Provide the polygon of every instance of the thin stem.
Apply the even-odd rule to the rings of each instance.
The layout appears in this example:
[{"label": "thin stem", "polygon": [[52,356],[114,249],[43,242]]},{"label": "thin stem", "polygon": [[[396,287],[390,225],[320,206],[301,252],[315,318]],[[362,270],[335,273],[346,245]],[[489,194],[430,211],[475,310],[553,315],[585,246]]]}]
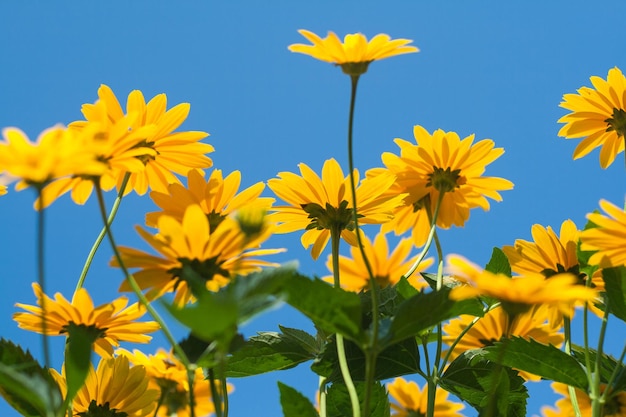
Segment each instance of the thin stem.
[{"label": "thin stem", "polygon": [[[350,372],[347,362],[343,336],[337,332],[336,337],[336,342],[338,358],[341,372],[345,384],[349,394],[353,413],[353,417],[361,417],[359,399]],[[333,226],[330,231],[331,235],[331,250],[334,284],[335,288],[340,288],[339,255],[340,231]]]},{"label": "thin stem", "polygon": [[[85,262],[76,286],[75,292],[82,288],[93,259],[100,245],[106,234],[107,227],[105,225],[101,230],[90,250],[90,251]],[[107,223],[110,227],[114,220],[117,213],[125,191],[128,182],[131,174],[127,172],[124,177],[115,200],[107,219]]]},{"label": "thin stem", "polygon": [[216,417],[223,417],[222,411],[222,407],[221,396],[217,388],[215,381],[215,377],[213,369],[209,368],[208,372],[210,388],[213,403],[215,409]]},{"label": "thin stem", "polygon": [[626,356],[626,343],[617,362],[617,365],[613,371],[607,383],[605,391],[602,393],[602,397],[605,403],[607,397],[612,390],[611,386],[616,379],[621,379],[621,376],[624,372],[625,368],[623,364],[624,357]]},{"label": "thin stem", "polygon": [[326,377],[324,377],[320,376],[318,385],[319,387],[319,417],[326,417],[326,394],[325,389],[326,381]]},{"label": "thin stem", "polygon": [[[568,355],[572,355],[571,344],[571,321],[570,317],[564,316],[564,331],[565,343],[564,350]],[[568,392],[570,397],[570,401],[572,405],[576,417],[582,417],[580,409],[574,387],[568,385]]]},{"label": "thin stem", "polygon": [[600,370],[601,372],[601,362],[603,354],[603,349],[605,336],[608,323],[609,309],[609,301],[607,296],[605,304],[605,309],[601,324],[594,368],[593,383],[590,388],[591,388],[590,396],[592,405],[592,417],[601,417],[605,397],[601,395],[600,391],[601,377]]}]

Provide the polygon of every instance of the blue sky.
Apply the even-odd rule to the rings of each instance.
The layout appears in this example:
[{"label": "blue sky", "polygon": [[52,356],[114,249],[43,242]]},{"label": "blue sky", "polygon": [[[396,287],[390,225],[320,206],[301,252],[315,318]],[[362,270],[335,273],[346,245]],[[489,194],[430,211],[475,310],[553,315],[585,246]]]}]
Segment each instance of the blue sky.
[{"label": "blue sky", "polygon": [[[355,162],[361,171],[381,165],[381,152],[397,152],[394,137],[412,140],[413,125],[458,132],[462,137],[475,133],[477,139],[490,138],[507,151],[485,174],[507,178],[516,184],[489,212],[474,211],[465,227],[440,233],[445,253],[459,253],[482,265],[488,260],[492,247],[512,244],[517,238],[530,239],[530,227],[536,223],[557,227],[569,217],[581,228],[602,197],[620,206],[624,198],[624,166],[621,154],[608,170],[600,170],[597,151],[579,161],[570,158],[577,142],[559,138],[557,119],[566,112],[558,106],[562,96],[588,84],[590,75],[605,76],[614,65],[626,70],[626,55],[623,46],[626,3],[619,1],[504,2],[500,1],[380,2],[213,2],[114,1],[96,3],[60,2],[0,2],[0,127],[18,126],[33,139],[46,127],[79,119],[81,104],[95,101],[100,83],[108,84],[122,101],[131,90],[140,89],[147,98],[166,92],[169,107],[182,102],[191,102],[191,112],[182,129],[209,131],[214,165],[226,173],[239,169],[245,186],[275,177],[279,171],[296,171],[300,161],[319,171],[325,159],[334,157],[347,167],[345,136],[350,80],[333,66],[287,50],[287,45],[304,41],[296,31],[303,27],[324,36],[329,29],[341,35],[360,31],[369,37],[379,33],[413,40],[422,52],[375,62],[360,81],[355,123]],[[0,336],[14,340],[40,356],[39,336],[18,329],[11,317],[15,302],[33,303],[35,212],[31,209],[33,194],[27,191],[0,198],[0,266]],[[101,226],[94,200],[79,208],[65,196],[47,211],[47,267],[50,289],[70,297],[86,254]],[[235,381],[231,415],[281,416],[275,380],[281,380],[312,396],[318,379],[305,365],[291,371]],[[133,229],[154,206],[149,198],[132,195],[125,199],[114,227],[119,244],[147,248]],[[99,304],[114,298],[122,275],[106,266],[111,253],[106,247],[98,254],[86,284]],[[323,259],[315,264],[299,242],[299,234],[273,238],[268,246],[289,248],[279,261],[297,260],[306,274],[327,274]],[[247,335],[262,330],[277,330],[277,324],[310,328],[304,319],[284,308],[265,315],[244,327]],[[533,384],[529,415],[538,413],[540,405],[554,403],[546,384]],[[624,326],[612,328],[609,352],[618,353],[624,340]],[[166,344],[159,336],[145,352]],[[0,415],[13,413],[0,399]],[[53,346],[60,352],[61,337]]]}]

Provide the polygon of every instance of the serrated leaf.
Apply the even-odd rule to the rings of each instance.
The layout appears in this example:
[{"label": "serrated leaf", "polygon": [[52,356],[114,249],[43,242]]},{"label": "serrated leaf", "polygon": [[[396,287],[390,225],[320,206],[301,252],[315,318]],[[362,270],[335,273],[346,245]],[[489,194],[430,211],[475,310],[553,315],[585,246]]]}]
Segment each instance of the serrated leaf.
[{"label": "serrated leaf", "polygon": [[481,416],[488,416],[491,411],[491,416],[526,417],[526,401],[528,397],[527,390],[524,386],[524,380],[515,371],[485,359],[482,350],[478,349],[465,352],[454,360],[445,371],[440,382],[442,387],[468,403],[478,410]]},{"label": "serrated leaf", "polygon": [[605,283],[605,289],[608,300],[608,304],[610,312],[623,321],[626,321],[626,267],[620,266],[621,267],[606,268],[602,270],[602,276]]},{"label": "serrated leaf", "polygon": [[280,393],[280,399],[284,417],[318,417],[319,415],[312,403],[302,394],[293,388],[279,381],[278,385]]},{"label": "serrated leaf", "polygon": [[474,299],[455,301],[449,299],[449,289],[444,288],[439,291],[427,293],[419,293],[403,302],[399,307],[386,336],[380,340],[384,347],[408,338],[414,337],[433,326],[448,319],[463,314],[468,314],[476,316],[483,316],[483,306],[478,300]]},{"label": "serrated leaf", "polygon": [[251,337],[240,349],[236,351],[228,358],[226,377],[243,377],[260,374],[277,370],[282,370],[291,368],[301,363],[314,359],[314,355],[306,350],[299,342],[290,337],[274,332],[261,332],[256,336]]},{"label": "serrated leaf", "polygon": [[495,274],[503,274],[511,278],[512,274],[510,263],[506,255],[500,248],[494,247],[493,249],[491,258],[487,264],[485,270]]},{"label": "serrated leaf", "polygon": [[[603,352],[600,364],[600,375],[602,383],[608,383],[615,370],[619,368],[621,369],[616,379],[613,380],[613,389],[617,392],[626,390],[626,372],[624,363],[620,363],[613,357],[604,353]],[[585,363],[585,355],[583,347],[574,345],[572,348],[572,355],[581,363]],[[588,353],[591,364],[595,364],[597,352],[595,349],[589,349]]]},{"label": "serrated leaf", "polygon": [[361,328],[361,303],[357,294],[333,287],[327,283],[317,279],[311,280],[303,276],[295,276],[285,284],[286,301],[292,306],[310,318],[316,326],[328,333],[340,333],[348,339],[358,341],[364,338]]},{"label": "serrated leaf", "polygon": [[584,369],[576,359],[554,346],[542,344],[532,339],[528,340],[520,337],[513,337],[505,341],[497,342],[493,345],[483,349],[485,358],[494,361],[499,360],[501,347],[505,345],[505,351],[501,361],[506,366],[534,374],[546,379],[562,383],[586,390],[588,381]]},{"label": "serrated leaf", "polygon": [[294,341],[299,344],[302,348],[312,355],[316,355],[320,353],[321,347],[316,338],[308,333],[302,330],[298,329],[290,328],[279,325],[279,328],[285,337]]},{"label": "serrated leaf", "polygon": [[[347,387],[342,383],[334,383],[329,388],[327,396],[327,417],[344,417],[353,415],[351,403]],[[385,388],[380,382],[376,381],[371,391],[370,408],[370,417],[390,417],[390,407],[387,392]],[[355,386],[359,399],[359,407],[363,400],[365,389],[364,383],[358,381]]]}]

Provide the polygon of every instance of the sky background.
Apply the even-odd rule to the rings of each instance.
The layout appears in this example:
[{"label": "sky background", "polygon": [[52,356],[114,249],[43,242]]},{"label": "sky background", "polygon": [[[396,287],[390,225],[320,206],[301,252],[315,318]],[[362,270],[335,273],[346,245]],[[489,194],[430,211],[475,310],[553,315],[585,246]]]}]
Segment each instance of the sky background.
[{"label": "sky background", "polygon": [[[607,170],[600,169],[597,152],[574,162],[571,156],[578,141],[559,138],[557,119],[567,112],[558,106],[564,93],[573,93],[594,75],[605,78],[610,67],[626,68],[623,18],[626,14],[626,1],[555,1],[325,2],[165,2],[161,1],[57,2],[0,2],[0,127],[17,126],[34,140],[44,128],[81,119],[80,105],[96,101],[99,84],[109,84],[123,104],[131,90],[140,89],[147,99],[166,92],[169,107],[182,102],[191,102],[191,114],[179,130],[204,130],[212,135],[205,140],[217,149],[210,157],[225,174],[240,169],[245,187],[275,177],[279,171],[297,172],[297,163],[304,162],[319,172],[325,159],[335,157],[347,171],[346,131],[350,81],[339,68],[287,50],[288,44],[306,42],[296,31],[304,27],[324,37],[329,29],[341,36],[359,31],[369,38],[378,33],[413,40],[421,52],[374,62],[359,84],[355,123],[355,163],[362,172],[381,165],[381,152],[399,152],[392,139],[398,137],[413,141],[413,125],[456,132],[462,137],[475,133],[476,140],[490,138],[507,152],[488,167],[486,175],[507,178],[516,184],[488,213],[476,208],[464,228],[440,232],[445,253],[458,253],[484,266],[494,246],[512,245],[515,239],[530,239],[530,227],[536,223],[557,228],[568,217],[582,228],[586,213],[596,210],[601,197],[621,206],[625,193],[623,155]],[[15,302],[35,304],[30,282],[35,280],[35,215],[31,190],[0,197],[0,337],[9,338],[41,357],[39,335],[18,329],[12,318]],[[89,248],[102,226],[94,197],[84,206],[76,206],[66,195],[47,210],[47,272],[49,293],[60,292],[70,298]],[[318,380],[305,363],[294,370],[231,381],[236,386],[231,398],[231,416],[281,416],[276,380],[281,380],[313,398]],[[156,208],[148,196],[132,195],[124,200],[113,230],[120,245],[148,249],[132,227]],[[121,271],[107,267],[112,252],[103,244],[85,284],[98,305],[118,296],[117,288],[122,279]],[[273,258],[279,262],[298,259],[303,273],[325,275],[327,250],[315,263],[299,243],[300,233],[272,238],[265,247],[288,247],[288,253]],[[305,318],[285,307],[263,315],[243,328],[244,334],[278,330],[278,325],[311,329]],[[547,383],[529,385],[532,394],[527,415],[538,414],[541,405],[555,402]],[[608,351],[617,355],[626,339],[624,326],[610,326]],[[167,345],[160,335],[141,349],[148,354]],[[52,339],[59,369],[63,338]],[[0,399],[0,416],[15,413]],[[476,415],[473,409],[466,408],[466,416]]]}]

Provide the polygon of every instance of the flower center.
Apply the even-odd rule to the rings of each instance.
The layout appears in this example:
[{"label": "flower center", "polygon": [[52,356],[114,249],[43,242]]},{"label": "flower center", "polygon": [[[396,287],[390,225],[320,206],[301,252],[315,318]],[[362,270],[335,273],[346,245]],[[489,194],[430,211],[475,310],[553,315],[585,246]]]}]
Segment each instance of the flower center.
[{"label": "flower center", "polygon": [[451,192],[465,183],[465,178],[460,175],[461,169],[457,169],[453,170],[449,167],[445,169],[437,167],[433,167],[433,172],[428,175],[428,179],[427,186],[431,186],[440,192],[440,193]]},{"label": "flower center", "polygon": [[97,326],[93,325],[77,324],[70,320],[67,325],[63,326],[59,332],[59,334],[68,334],[70,338],[72,334],[79,328],[82,335],[86,335],[90,339],[94,341],[105,336],[108,328],[98,328]]},{"label": "flower center", "polygon": [[180,263],[180,267],[170,268],[167,272],[171,274],[173,278],[177,280],[175,287],[176,288],[181,281],[190,282],[199,278],[210,282],[216,274],[226,277],[230,276],[229,271],[221,267],[225,260],[218,260],[219,256],[215,256],[204,260],[183,258],[176,258]]},{"label": "flower center", "polygon": [[215,213],[217,212],[213,211],[212,212],[206,215],[209,223],[209,229],[210,233],[214,233],[217,227],[226,217],[220,213]]},{"label": "flower center", "polygon": [[352,76],[358,76],[365,73],[367,71],[369,64],[373,61],[367,61],[365,62],[352,62],[340,64],[342,71],[346,74]]},{"label": "flower center", "polygon": [[85,412],[77,413],[78,416],[83,417],[128,417],[128,413],[119,411],[115,408],[111,409],[109,407],[109,401],[102,405],[97,404],[95,400],[92,400],[87,411]]},{"label": "flower center", "polygon": [[[159,152],[154,149],[154,144],[156,143],[152,141],[148,141],[144,139],[132,147],[135,148],[147,147],[155,150],[157,156]],[[156,156],[152,155],[146,155],[135,156],[145,164],[143,165],[147,165],[151,160],[155,160]]]},{"label": "flower center", "polygon": [[626,110],[614,108],[612,117],[605,120],[608,125],[606,132],[614,131],[620,136],[626,136]]},{"label": "flower center", "polygon": [[320,205],[316,203],[301,204],[302,209],[308,214],[308,218],[312,221],[307,225],[306,230],[316,229],[321,230],[325,229],[330,230],[334,228],[338,230],[354,230],[353,213],[353,208],[347,208],[348,203],[345,199],[340,203],[339,208],[336,208],[327,203],[325,209]]}]

